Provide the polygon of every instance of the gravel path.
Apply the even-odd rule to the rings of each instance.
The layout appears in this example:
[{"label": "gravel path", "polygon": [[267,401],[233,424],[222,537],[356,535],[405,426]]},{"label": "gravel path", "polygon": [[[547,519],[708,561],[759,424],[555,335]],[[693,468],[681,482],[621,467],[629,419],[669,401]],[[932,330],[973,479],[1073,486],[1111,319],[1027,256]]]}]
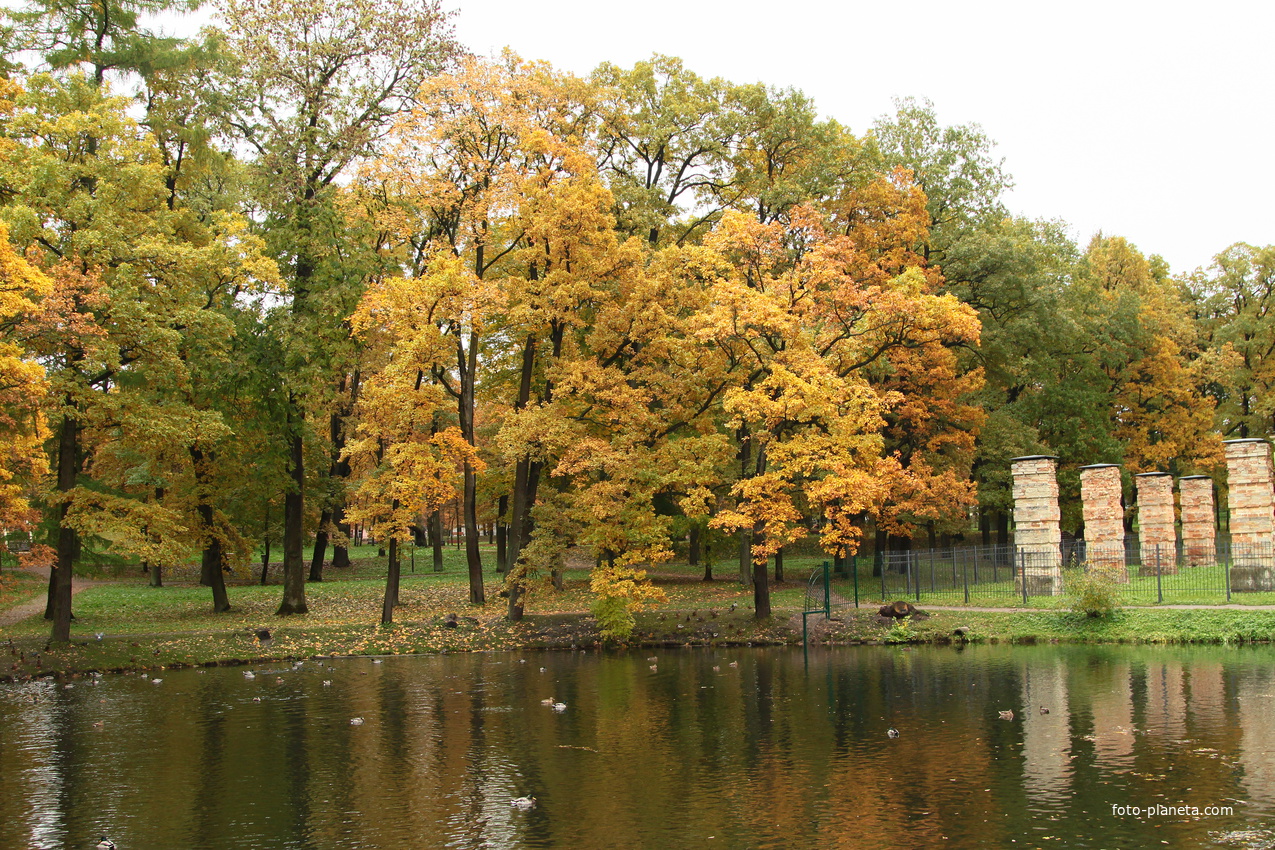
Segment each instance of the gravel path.
[{"label": "gravel path", "polygon": [[[0,627],[10,626],[18,623],[34,615],[43,615],[48,600],[42,595],[30,601],[0,612]],[[73,596],[81,591],[99,583],[94,581],[73,577],[72,588]],[[31,568],[26,571],[43,578],[46,582],[49,577],[49,568]]]}]

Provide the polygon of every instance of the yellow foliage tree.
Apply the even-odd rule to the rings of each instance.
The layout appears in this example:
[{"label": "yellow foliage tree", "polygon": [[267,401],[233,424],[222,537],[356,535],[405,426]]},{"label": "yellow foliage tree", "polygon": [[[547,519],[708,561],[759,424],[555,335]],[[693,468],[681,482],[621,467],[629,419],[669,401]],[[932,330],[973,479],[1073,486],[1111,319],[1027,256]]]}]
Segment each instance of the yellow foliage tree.
[{"label": "yellow foliage tree", "polygon": [[0,221],[0,378],[0,526],[26,528],[33,519],[29,499],[32,491],[48,468],[42,444],[48,435],[41,404],[48,387],[44,371],[28,354],[15,334],[15,327],[22,318],[38,309],[37,300],[51,293],[53,283],[47,276],[16,253],[10,243],[8,227]]}]

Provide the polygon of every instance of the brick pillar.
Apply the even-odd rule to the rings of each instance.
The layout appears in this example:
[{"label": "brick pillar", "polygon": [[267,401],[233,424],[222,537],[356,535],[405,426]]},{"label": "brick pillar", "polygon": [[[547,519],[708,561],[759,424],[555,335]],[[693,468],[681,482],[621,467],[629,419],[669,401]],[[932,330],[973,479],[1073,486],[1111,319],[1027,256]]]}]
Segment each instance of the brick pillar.
[{"label": "brick pillar", "polygon": [[1052,456],[1029,456],[1011,459],[1013,490],[1016,554],[1022,571],[1019,580],[1025,582],[1028,595],[1058,595],[1062,594],[1060,516],[1056,470],[1057,458]]},{"label": "brick pillar", "polygon": [[1228,476],[1228,500],[1232,554],[1231,587],[1233,591],[1275,590],[1275,571],[1272,567],[1272,538],[1275,531],[1275,487],[1272,483],[1271,445],[1263,439],[1250,438],[1225,441]]},{"label": "brick pillar", "polygon": [[1141,575],[1156,575],[1157,569],[1163,574],[1176,573],[1176,535],[1172,477],[1167,473],[1141,473],[1136,478],[1139,531],[1139,541],[1141,552]]},{"label": "brick pillar", "polygon": [[1120,583],[1129,581],[1125,561],[1121,470],[1116,464],[1095,464],[1080,468],[1081,494],[1084,525],[1085,557],[1089,570],[1106,576]]},{"label": "brick pillar", "polygon": [[1184,558],[1187,566],[1210,566],[1216,562],[1215,513],[1213,483],[1210,477],[1203,475],[1183,476],[1179,481],[1179,492]]}]

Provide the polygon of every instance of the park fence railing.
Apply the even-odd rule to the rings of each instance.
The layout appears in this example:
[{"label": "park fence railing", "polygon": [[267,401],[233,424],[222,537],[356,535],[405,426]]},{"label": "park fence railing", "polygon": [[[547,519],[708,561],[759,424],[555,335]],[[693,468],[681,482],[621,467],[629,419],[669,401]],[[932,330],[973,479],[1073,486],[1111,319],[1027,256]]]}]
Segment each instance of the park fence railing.
[{"label": "park fence railing", "polygon": [[1213,604],[1231,601],[1275,602],[1275,548],[1268,544],[1231,544],[1226,540],[1211,548],[1165,544],[1141,546],[1136,539],[1112,545],[1086,545],[1084,540],[1065,541],[1057,548],[990,546],[886,552],[847,559],[844,570],[832,573],[832,583],[826,593],[840,603],[863,599],[963,602],[969,604],[1044,604],[1044,597],[1065,597],[1069,583],[1086,574],[1106,577],[1124,601],[1132,603],[1184,603]]}]

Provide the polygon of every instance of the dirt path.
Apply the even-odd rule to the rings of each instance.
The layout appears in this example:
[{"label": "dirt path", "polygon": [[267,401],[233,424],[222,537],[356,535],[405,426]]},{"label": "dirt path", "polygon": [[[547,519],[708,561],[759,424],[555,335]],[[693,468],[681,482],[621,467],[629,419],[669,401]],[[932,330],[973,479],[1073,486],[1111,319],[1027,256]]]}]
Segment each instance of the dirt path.
[{"label": "dirt path", "polygon": [[[48,600],[42,595],[30,601],[0,612],[0,627],[12,626],[30,617],[44,612]],[[101,583],[99,582],[73,577],[72,588],[73,596],[81,591]],[[49,577],[49,568],[31,568],[26,571],[43,578],[46,582]]]}]

